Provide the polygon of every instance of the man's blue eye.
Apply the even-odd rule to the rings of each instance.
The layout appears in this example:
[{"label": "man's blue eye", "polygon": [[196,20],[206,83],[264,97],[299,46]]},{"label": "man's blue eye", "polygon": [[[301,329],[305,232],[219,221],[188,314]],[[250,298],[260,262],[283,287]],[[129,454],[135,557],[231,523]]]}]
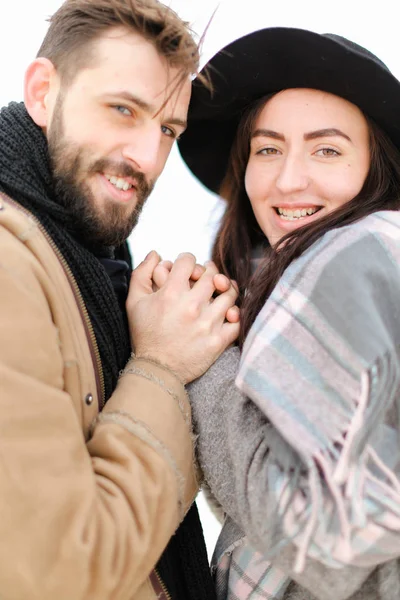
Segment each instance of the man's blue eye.
[{"label": "man's blue eye", "polygon": [[129,109],[123,106],[118,105],[114,107],[118,112],[127,116],[131,116],[132,113],[131,112]]},{"label": "man's blue eye", "polygon": [[169,127],[162,125],[161,128],[162,132],[166,135],[173,138],[176,138],[176,133]]}]

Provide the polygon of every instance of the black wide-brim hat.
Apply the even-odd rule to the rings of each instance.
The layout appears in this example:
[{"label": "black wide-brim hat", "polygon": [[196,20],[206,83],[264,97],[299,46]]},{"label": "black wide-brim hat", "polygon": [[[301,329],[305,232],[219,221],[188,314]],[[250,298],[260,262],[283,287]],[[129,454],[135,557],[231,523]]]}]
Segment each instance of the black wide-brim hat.
[{"label": "black wide-brim hat", "polygon": [[231,147],[243,112],[250,104],[268,94],[291,88],[311,88],[329,92],[344,98],[356,105],[385,131],[400,151],[400,83],[377,57],[362,47],[342,37],[331,34],[318,34],[310,31],[292,28],[268,28],[253,32],[236,40],[221,50],[205,65],[212,82],[212,92],[198,79],[194,81],[188,117],[188,128],[179,141],[179,147],[182,157],[193,174],[211,191],[218,192],[226,171]]}]

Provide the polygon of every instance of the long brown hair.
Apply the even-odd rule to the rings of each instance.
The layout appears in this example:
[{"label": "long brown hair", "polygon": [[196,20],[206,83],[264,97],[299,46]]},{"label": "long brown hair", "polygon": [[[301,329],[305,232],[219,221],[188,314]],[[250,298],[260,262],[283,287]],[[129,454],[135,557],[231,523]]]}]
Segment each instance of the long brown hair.
[{"label": "long brown hair", "polygon": [[[212,257],[220,271],[237,281],[239,288],[239,304],[241,308],[241,331],[239,342],[241,346],[257,315],[288,266],[329,230],[350,224],[374,212],[381,210],[398,210],[400,206],[400,152],[375,122],[364,114],[369,127],[371,163],[364,185],[357,196],[331,213],[286,235],[278,242],[279,248],[270,246],[255,217],[244,184],[245,172],[250,152],[250,140],[255,121],[265,104],[273,95],[258,100],[249,107],[242,117],[232,148],[227,171],[219,193],[227,202],[227,207],[215,240]],[[252,271],[252,258],[255,248],[259,245],[263,245],[265,249],[259,266],[253,275]]]}]

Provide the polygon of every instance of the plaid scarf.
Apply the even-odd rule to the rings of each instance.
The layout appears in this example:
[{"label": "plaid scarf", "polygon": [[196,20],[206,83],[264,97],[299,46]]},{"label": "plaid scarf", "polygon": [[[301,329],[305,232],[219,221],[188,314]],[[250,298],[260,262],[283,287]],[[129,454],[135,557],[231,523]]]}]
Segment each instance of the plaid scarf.
[{"label": "plaid scarf", "polygon": [[[216,560],[216,580],[219,600],[247,600],[251,598],[287,599],[292,589],[289,577],[274,565],[274,552],[290,543],[297,549],[292,572],[302,574],[309,557],[331,569],[347,567],[368,567],[372,570],[383,562],[396,571],[399,556],[400,506],[400,325],[398,308],[400,292],[400,216],[398,212],[383,211],[371,215],[355,224],[329,232],[289,267],[256,319],[245,343],[236,384],[267,418],[272,426],[268,436],[269,455],[265,475],[268,482],[268,495],[265,499],[265,529],[258,543],[266,549],[263,556],[256,552],[244,537]],[[393,598],[383,579],[379,579],[379,569],[371,576],[377,580],[374,598]],[[242,515],[245,529],[247,515]]]},{"label": "plaid scarf", "polygon": [[218,600],[248,600],[253,599],[264,600],[283,600],[285,591],[290,583],[290,578],[282,571],[270,562],[249,543],[245,537],[239,543],[225,552],[215,566],[215,582]]}]

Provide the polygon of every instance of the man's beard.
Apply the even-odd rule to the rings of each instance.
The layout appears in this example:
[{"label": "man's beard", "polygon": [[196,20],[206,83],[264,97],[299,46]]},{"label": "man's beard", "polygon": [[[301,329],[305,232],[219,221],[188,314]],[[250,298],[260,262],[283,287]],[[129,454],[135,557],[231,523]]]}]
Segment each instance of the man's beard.
[{"label": "man's beard", "polygon": [[[67,139],[64,133],[64,127],[62,115],[62,99],[60,94],[56,104],[52,123],[48,133],[49,154],[52,170],[56,201],[66,209],[73,221],[75,235],[89,246],[118,246],[126,240],[137,223],[144,204],[154,186],[153,182],[148,183],[143,173],[135,170],[127,163],[118,163],[104,158],[90,162],[90,151],[84,147],[79,147]],[[130,177],[136,180],[136,191],[137,197],[136,206],[131,210],[124,204],[111,201],[99,207],[89,186],[85,183],[85,179],[99,173],[118,174],[119,177]]]}]

